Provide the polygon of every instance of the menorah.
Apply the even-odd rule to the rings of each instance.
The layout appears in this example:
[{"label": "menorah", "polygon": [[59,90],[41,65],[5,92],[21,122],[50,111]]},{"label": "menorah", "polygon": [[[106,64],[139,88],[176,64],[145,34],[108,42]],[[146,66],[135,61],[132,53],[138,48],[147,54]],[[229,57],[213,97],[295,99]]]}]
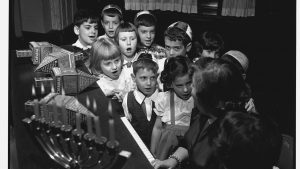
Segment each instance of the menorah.
[{"label": "menorah", "polygon": [[[101,134],[100,121],[98,116],[96,116],[80,103],[75,97],[71,96],[62,95],[52,92],[39,100],[37,99],[30,100],[25,103],[26,112],[33,112],[31,116],[23,119],[23,121],[31,134],[49,157],[64,168],[76,169],[91,168],[116,168],[122,168],[128,158],[130,157],[131,153],[127,151],[121,151],[119,147],[119,142],[115,139],[114,122],[112,111],[112,105],[110,100],[109,102],[107,110],[109,114],[109,139]],[[93,110],[97,112],[97,106],[95,100],[93,100]],[[90,101],[87,97],[86,102],[88,108],[90,105]],[[33,86],[32,90],[33,95],[35,95],[35,89]]]}]

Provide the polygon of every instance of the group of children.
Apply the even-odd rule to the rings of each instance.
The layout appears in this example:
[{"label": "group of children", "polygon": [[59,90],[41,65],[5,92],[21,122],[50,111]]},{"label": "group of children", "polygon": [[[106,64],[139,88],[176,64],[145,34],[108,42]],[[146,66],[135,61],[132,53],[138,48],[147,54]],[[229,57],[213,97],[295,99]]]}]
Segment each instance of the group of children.
[{"label": "group of children", "polygon": [[[82,64],[79,67],[89,73],[98,77],[97,83],[105,95],[114,99],[118,99],[122,104],[124,110],[124,114],[134,127],[141,138],[151,151],[158,159],[163,160],[167,158],[175,149],[178,143],[190,126],[192,111],[195,107],[193,97],[191,96],[192,88],[191,86],[193,73],[189,66],[194,62],[198,62],[199,58],[208,57],[214,59],[223,59],[237,66],[243,75],[245,75],[248,67],[249,62],[245,54],[239,51],[229,51],[222,56],[221,53],[224,47],[224,43],[220,35],[213,32],[205,32],[201,37],[198,46],[198,54],[194,56],[188,55],[192,48],[193,41],[192,36],[192,29],[186,22],[179,21],[172,24],[164,31],[164,47],[155,44],[157,18],[150,11],[141,11],[136,14],[133,23],[129,22],[123,20],[123,11],[116,5],[111,4],[104,7],[101,13],[101,20],[99,21],[98,16],[91,12],[84,10],[80,11],[75,15],[74,22],[74,33],[78,36],[78,40],[73,44],[74,48],[84,50],[90,50],[90,57]],[[253,99],[248,99],[245,108],[250,112],[256,112]],[[103,36],[98,36],[98,23],[100,21],[105,33]],[[246,92],[246,97],[251,98],[250,92]]]}]

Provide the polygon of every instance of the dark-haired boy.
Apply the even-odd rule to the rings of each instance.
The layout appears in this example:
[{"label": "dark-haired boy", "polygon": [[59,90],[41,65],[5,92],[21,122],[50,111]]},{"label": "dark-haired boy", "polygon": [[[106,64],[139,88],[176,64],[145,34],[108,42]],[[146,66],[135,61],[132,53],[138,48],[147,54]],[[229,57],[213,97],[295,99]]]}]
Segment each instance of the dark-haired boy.
[{"label": "dark-haired boy", "polygon": [[168,27],[164,33],[165,48],[166,50],[167,58],[171,57],[175,57],[180,55],[185,56],[187,56],[187,51],[188,53],[191,49],[192,45],[192,30],[190,26],[186,23],[181,21],[179,21],[172,24]]},{"label": "dark-haired boy", "polygon": [[146,58],[141,58],[133,63],[133,72],[132,77],[135,82],[137,87],[135,90],[128,93],[125,96],[122,104],[126,118],[128,119],[143,141],[150,148],[151,137],[152,131],[156,117],[156,115],[153,110],[154,102],[156,99],[158,92],[157,87],[158,65],[153,60]]},{"label": "dark-haired boy", "polygon": [[85,50],[89,48],[91,48],[91,44],[97,40],[98,32],[98,24],[99,20],[95,12],[85,9],[81,9],[83,10],[80,10],[75,14],[73,23],[74,25],[74,33],[78,36],[78,40],[73,44],[71,45],[73,46],[83,50]]},{"label": "dark-haired boy", "polygon": [[105,6],[102,11],[101,14],[101,24],[105,32],[105,34],[99,37],[99,39],[103,37],[105,37],[110,38],[114,40],[115,33],[116,29],[123,21],[123,17],[121,8],[119,6],[112,4],[108,4],[110,5]]}]

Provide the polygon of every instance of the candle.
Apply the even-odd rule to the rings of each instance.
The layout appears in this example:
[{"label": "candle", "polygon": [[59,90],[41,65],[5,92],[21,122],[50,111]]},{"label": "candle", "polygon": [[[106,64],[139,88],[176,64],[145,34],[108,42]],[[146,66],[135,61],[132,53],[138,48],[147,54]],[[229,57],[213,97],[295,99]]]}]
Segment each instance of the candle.
[{"label": "candle", "polygon": [[94,116],[94,120],[96,131],[96,136],[99,140],[101,137],[101,129],[100,125],[99,118],[97,115],[95,118]]},{"label": "candle", "polygon": [[81,114],[77,112],[76,115],[76,127],[77,131],[81,130],[81,125],[80,127],[81,123],[81,116],[80,118]]},{"label": "candle", "polygon": [[88,132],[91,136],[93,134],[92,129],[92,120],[91,122],[92,118],[91,120],[92,117],[91,116],[87,116],[87,124]]},{"label": "candle", "polygon": [[88,96],[86,98],[86,105],[88,109],[90,106],[90,100]]},{"label": "candle", "polygon": [[55,91],[54,86],[52,81],[51,84],[51,92],[54,93],[55,93]]},{"label": "candle", "polygon": [[58,122],[58,117],[57,106],[54,98],[53,107],[54,121],[55,124],[59,123]]},{"label": "candle", "polygon": [[[35,118],[39,118],[39,110],[38,99],[34,99],[33,102],[34,110]],[[32,84],[32,95],[35,96],[36,96],[35,88]]]},{"label": "candle", "polygon": [[110,117],[109,118],[109,137],[110,141],[114,142],[115,141],[115,137],[114,124],[114,120],[112,114],[112,109],[111,100],[109,100],[108,107],[108,113]]},{"label": "candle", "polygon": [[93,99],[93,109],[95,115],[97,110],[97,105],[95,99]]},{"label": "candle", "polygon": [[44,95],[45,93],[45,88],[43,83],[41,83],[41,94]]}]

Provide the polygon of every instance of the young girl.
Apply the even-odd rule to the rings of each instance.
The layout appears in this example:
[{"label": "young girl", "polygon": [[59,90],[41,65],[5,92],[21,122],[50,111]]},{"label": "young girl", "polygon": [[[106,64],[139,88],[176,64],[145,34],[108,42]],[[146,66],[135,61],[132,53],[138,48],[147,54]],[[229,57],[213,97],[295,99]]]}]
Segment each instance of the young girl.
[{"label": "young girl", "polygon": [[93,43],[91,51],[90,65],[89,69],[90,68],[92,73],[99,77],[99,79],[97,83],[103,92],[106,96],[116,97],[118,98],[123,94],[125,89],[124,82],[121,75],[122,71],[123,58],[122,57],[119,49],[116,43],[112,40],[108,38],[101,38],[94,43]]},{"label": "young girl", "polygon": [[151,145],[151,152],[155,155],[157,159],[163,160],[167,158],[174,150],[178,144],[178,138],[182,137],[188,129],[190,124],[191,113],[194,106],[194,101],[191,96],[191,92],[192,74],[189,68],[190,63],[187,57],[182,56],[178,56],[169,59],[164,68],[161,74],[161,81],[166,87],[166,92],[162,92],[158,94],[157,100],[155,103],[155,111],[157,115],[156,121],[152,132]]}]

